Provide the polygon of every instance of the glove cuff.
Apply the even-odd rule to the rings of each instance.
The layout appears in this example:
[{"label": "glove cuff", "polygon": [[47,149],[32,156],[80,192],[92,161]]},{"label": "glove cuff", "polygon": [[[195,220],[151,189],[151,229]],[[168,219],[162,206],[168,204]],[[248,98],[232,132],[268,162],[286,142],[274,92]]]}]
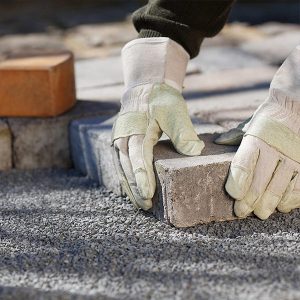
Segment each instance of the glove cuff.
[{"label": "glove cuff", "polygon": [[300,67],[299,69],[300,61],[300,46],[295,48],[276,73],[271,83],[269,95],[265,102],[258,108],[253,117],[249,126],[255,126],[256,118],[263,116],[275,120],[291,130],[291,131],[300,136]]},{"label": "glove cuff", "polygon": [[[281,66],[276,73],[271,83],[270,89],[270,93],[279,93],[290,100],[300,102],[300,45],[294,49]],[[300,113],[299,109],[297,113]]]},{"label": "glove cuff", "polygon": [[139,85],[161,83],[165,83],[181,92],[184,79],[189,58],[189,54],[185,51],[183,47],[174,41],[165,37],[159,37],[155,38],[143,38],[134,40],[125,45],[122,51],[122,57],[124,80],[126,89],[131,89]]}]

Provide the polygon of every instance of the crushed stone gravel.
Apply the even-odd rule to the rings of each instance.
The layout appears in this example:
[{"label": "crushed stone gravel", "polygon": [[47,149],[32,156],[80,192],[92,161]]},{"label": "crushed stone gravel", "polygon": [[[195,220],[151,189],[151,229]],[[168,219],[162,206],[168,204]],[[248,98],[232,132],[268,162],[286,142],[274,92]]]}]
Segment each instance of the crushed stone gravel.
[{"label": "crushed stone gravel", "polygon": [[177,229],[158,221],[149,213],[141,212],[137,214],[129,201],[98,186],[73,170],[39,170],[37,171],[15,171],[0,173],[0,299],[135,299],[296,299],[300,299],[300,211],[296,210],[288,215],[276,213],[269,220],[263,221],[253,218],[221,223],[213,223],[186,229]]}]

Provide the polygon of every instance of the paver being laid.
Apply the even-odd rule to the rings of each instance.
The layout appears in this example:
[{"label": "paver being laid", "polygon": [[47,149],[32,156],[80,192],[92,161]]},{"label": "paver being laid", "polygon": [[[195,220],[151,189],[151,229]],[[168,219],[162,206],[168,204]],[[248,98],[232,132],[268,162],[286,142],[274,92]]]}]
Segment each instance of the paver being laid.
[{"label": "paver being laid", "polygon": [[203,223],[208,223],[212,221],[220,221],[231,220],[236,218],[233,212],[233,201],[224,190],[224,186],[230,164],[235,152],[236,147],[228,146],[218,146],[212,142],[219,135],[215,134],[206,134],[200,136],[206,145],[200,157],[185,157],[175,152],[169,141],[160,142],[154,150],[154,155],[155,167],[157,175],[157,191],[153,199],[153,212],[156,217],[177,227],[188,227]]},{"label": "paver being laid", "polygon": [[69,134],[68,130],[69,124],[72,120],[94,116],[109,115],[114,115],[119,108],[118,104],[112,104],[82,101],[78,101],[75,107],[67,113],[57,117],[49,118],[9,118],[8,123],[11,129],[13,136],[14,164],[16,168],[25,169],[59,167],[68,168],[72,166],[69,145]]},{"label": "paver being laid", "polygon": [[0,171],[8,170],[8,169],[12,168],[12,138],[10,130],[6,122],[2,120],[0,120]]}]

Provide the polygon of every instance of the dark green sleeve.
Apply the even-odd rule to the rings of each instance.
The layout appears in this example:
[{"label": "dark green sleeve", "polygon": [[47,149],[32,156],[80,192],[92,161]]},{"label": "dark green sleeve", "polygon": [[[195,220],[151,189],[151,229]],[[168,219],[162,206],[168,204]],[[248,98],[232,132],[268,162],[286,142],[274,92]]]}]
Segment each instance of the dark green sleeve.
[{"label": "dark green sleeve", "polygon": [[139,33],[139,38],[152,37],[168,37],[182,45],[193,59],[198,54],[202,42],[205,37],[211,37],[217,34],[223,27],[227,19],[232,6],[235,0],[220,0],[216,1],[212,0],[150,0],[148,4],[136,11],[133,15],[133,22],[135,27]]}]

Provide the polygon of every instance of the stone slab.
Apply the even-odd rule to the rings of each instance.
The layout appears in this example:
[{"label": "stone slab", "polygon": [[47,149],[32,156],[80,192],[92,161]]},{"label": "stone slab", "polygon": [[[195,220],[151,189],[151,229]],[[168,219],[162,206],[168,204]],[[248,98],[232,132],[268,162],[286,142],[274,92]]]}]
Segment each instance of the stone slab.
[{"label": "stone slab", "polygon": [[93,146],[93,152],[96,158],[96,164],[98,176],[99,184],[104,186],[118,195],[122,195],[122,189],[120,185],[118,175],[115,168],[113,156],[113,149],[111,146],[111,131],[114,120],[114,118],[103,123],[101,130],[97,130],[93,129],[89,132],[89,137]]},{"label": "stone slab", "polygon": [[233,201],[226,193],[224,187],[230,164],[235,152],[236,147],[214,145],[213,141],[217,135],[207,134],[200,137],[204,140],[206,146],[201,156],[197,157],[184,157],[175,152],[174,148],[167,142],[160,142],[155,149],[155,166],[157,177],[157,191],[153,199],[153,213],[159,219],[177,227],[189,227],[204,223],[208,223],[214,221],[225,221],[232,220],[236,218],[233,211]]},{"label": "stone slab", "polygon": [[4,120],[0,120],[0,171],[4,171],[8,170],[12,168],[12,136],[9,128],[7,124]]},{"label": "stone slab", "polygon": [[55,167],[66,168],[72,167],[72,162],[70,153],[68,128],[71,121],[77,119],[90,117],[94,116],[109,115],[115,114],[119,110],[119,106],[114,104],[92,102],[86,101],[78,101],[75,107],[67,113],[57,117],[49,118],[9,118],[8,123],[13,135],[13,158],[15,168],[24,169],[47,168]]},{"label": "stone slab", "polygon": [[90,175],[88,176],[98,181],[97,170],[95,164],[95,158],[91,150],[91,146],[89,146],[90,140],[89,142],[87,131],[91,129],[99,127],[104,121],[110,117],[110,115],[104,115],[90,118],[78,119],[71,122],[69,129],[70,143],[71,151],[71,155],[74,167],[78,170],[84,175]]}]

